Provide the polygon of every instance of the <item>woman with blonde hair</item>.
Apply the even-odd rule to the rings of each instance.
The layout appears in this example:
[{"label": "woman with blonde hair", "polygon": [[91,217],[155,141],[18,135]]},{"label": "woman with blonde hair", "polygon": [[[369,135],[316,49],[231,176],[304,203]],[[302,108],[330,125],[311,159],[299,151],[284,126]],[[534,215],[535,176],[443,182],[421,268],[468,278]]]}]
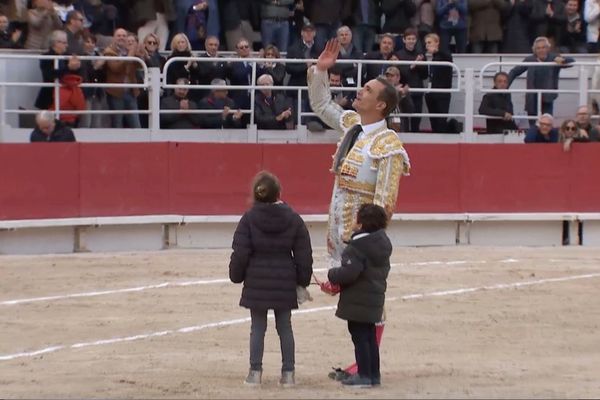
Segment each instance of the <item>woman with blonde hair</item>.
[{"label": "woman with blonde hair", "polygon": [[[190,60],[191,61],[178,61],[174,62],[168,67],[167,76],[167,84],[175,84],[178,79],[182,78],[186,78],[189,82],[193,84],[197,81],[196,77],[199,72],[198,63]],[[173,38],[171,42],[171,47],[172,51],[167,60],[176,57],[191,57],[193,56],[191,44],[187,36],[182,33],[178,33]]]},{"label": "woman with blonde hair", "polygon": [[559,141],[563,143],[563,147],[564,151],[569,151],[572,143],[575,142],[590,142],[590,138],[587,132],[583,129],[579,128],[577,122],[572,119],[566,119],[561,125],[559,131]]},{"label": "woman with blonde hair", "polygon": [[280,59],[280,54],[279,49],[274,45],[270,44],[260,51],[260,56],[270,60],[265,62],[258,65],[257,72],[256,76],[259,77],[264,74],[268,74],[272,76],[275,86],[279,86],[283,85],[283,81],[285,76],[285,65],[281,63],[274,62],[273,59]]}]

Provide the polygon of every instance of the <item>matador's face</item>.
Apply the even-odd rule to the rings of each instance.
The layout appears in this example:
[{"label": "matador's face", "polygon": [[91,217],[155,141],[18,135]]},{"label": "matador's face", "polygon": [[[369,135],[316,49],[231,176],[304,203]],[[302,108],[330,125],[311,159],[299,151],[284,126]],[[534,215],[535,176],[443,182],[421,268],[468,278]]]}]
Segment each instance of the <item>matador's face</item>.
[{"label": "matador's face", "polygon": [[375,110],[382,101],[378,100],[380,93],[384,88],[384,84],[380,82],[375,79],[372,79],[365,84],[358,92],[356,97],[352,105],[355,110],[360,113],[364,111],[369,112]]}]

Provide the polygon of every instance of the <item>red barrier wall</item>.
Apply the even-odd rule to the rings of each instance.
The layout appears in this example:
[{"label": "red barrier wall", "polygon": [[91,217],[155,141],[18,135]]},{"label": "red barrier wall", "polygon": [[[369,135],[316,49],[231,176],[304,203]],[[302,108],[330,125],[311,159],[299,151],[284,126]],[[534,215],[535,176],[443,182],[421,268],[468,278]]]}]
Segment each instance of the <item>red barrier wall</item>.
[{"label": "red barrier wall", "polygon": [[[266,168],[279,176],[283,186],[283,198],[301,213],[327,213],[334,178],[329,172],[334,145],[322,144],[308,145],[175,143],[128,143],[110,144],[90,143],[58,144],[0,144],[0,219],[54,218],[88,216],[161,214],[240,214],[249,206],[250,181],[257,171]],[[600,212],[600,187],[597,183],[597,175],[600,170],[600,144],[575,144],[571,152],[564,153],[560,145],[412,144],[406,146],[414,166],[410,177],[402,177],[397,211],[407,213],[494,212]]]}]

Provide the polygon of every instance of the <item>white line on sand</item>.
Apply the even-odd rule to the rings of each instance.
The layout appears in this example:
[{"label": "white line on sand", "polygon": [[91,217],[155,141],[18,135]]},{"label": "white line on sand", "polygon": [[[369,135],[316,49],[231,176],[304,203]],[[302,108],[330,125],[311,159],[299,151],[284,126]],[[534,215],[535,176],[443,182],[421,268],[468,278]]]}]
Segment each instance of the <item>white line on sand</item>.
[{"label": "white line on sand", "polygon": [[[5,355],[0,355],[0,361],[6,361],[26,357],[30,357],[65,349],[72,349],[134,341],[180,333],[188,333],[218,327],[241,324],[251,321],[249,317],[246,317],[181,328],[174,330],[167,330],[156,332],[125,337],[114,338],[88,342],[77,343],[70,345],[61,345],[53,346],[38,350]],[[593,273],[582,275],[574,275],[556,278],[550,278],[531,281],[526,281],[468,288],[421,293],[405,295],[400,297],[388,297],[386,301],[406,300],[462,294],[488,290],[495,290],[515,288],[542,284],[600,277],[600,273]],[[336,305],[305,309],[295,310],[293,314],[304,314],[332,310],[336,308]]]},{"label": "white line on sand", "polygon": [[[18,299],[1,301],[0,306],[7,306],[39,302],[62,300],[76,298],[93,297],[105,295],[139,292],[155,289],[166,288],[217,284],[230,283],[229,279],[213,279],[211,280],[200,280],[177,282],[165,282],[157,284],[127,288],[115,289],[58,295]],[[434,261],[403,263],[393,263],[392,267],[426,266],[443,265],[480,264],[486,263],[489,261],[481,260],[470,261],[462,260],[456,260],[454,261]],[[325,272],[328,268],[316,268],[313,272]],[[508,262],[518,262],[518,260],[510,259],[505,260],[500,260],[501,263]]]}]

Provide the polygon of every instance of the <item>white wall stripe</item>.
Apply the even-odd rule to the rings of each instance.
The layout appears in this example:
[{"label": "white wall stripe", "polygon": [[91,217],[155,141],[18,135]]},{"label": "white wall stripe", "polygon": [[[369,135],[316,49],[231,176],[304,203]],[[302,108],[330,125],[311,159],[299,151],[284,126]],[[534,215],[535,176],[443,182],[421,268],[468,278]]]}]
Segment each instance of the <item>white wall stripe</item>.
[{"label": "white wall stripe", "polygon": [[[154,337],[165,336],[178,333],[189,333],[206,329],[240,324],[250,322],[250,317],[221,321],[195,326],[186,327],[173,330],[167,330],[145,334],[141,334],[133,336],[107,339],[89,342],[77,343],[70,345],[61,345],[53,346],[30,352],[23,352],[5,355],[0,355],[0,361],[6,361],[26,357],[31,357],[42,354],[49,353],[69,348],[73,349],[111,344],[141,340]],[[389,302],[400,299],[404,300],[454,295],[476,292],[478,291],[508,289],[536,285],[600,277],[600,273],[593,273],[589,274],[576,275],[530,281],[507,283],[486,286],[421,293],[405,295],[400,297],[389,297],[385,300]],[[305,314],[333,310],[336,305],[306,309],[294,310],[292,314]]]}]

